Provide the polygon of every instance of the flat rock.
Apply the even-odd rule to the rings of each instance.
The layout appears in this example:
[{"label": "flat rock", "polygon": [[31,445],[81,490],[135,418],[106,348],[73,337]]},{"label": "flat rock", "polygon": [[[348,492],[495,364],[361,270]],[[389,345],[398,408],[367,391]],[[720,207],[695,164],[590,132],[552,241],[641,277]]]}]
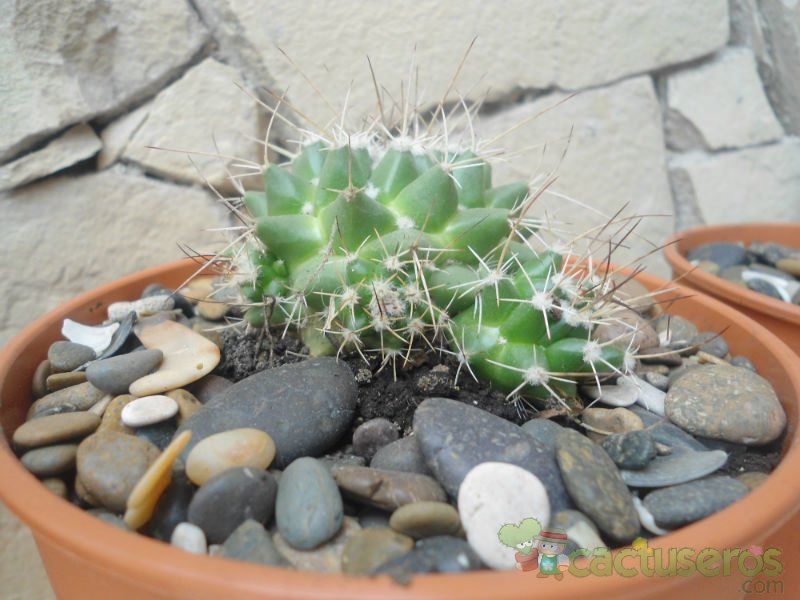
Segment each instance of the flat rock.
[{"label": "flat rock", "polygon": [[436,573],[446,573],[451,574],[479,570],[484,568],[482,561],[466,541],[460,538],[449,536],[438,536],[419,541],[412,551],[388,561],[373,571],[375,575],[384,574],[389,575],[400,584],[407,584],[415,574]]},{"label": "flat rock", "polygon": [[409,503],[424,501],[446,501],[446,495],[444,490],[434,478],[423,475],[396,471],[386,471],[374,468],[344,465],[337,465],[330,470],[336,483],[351,499],[385,510],[394,510]]},{"label": "flat rock", "polygon": [[188,521],[200,527],[210,543],[222,543],[238,527],[249,518],[261,523],[268,523],[274,514],[277,485],[274,477],[268,472],[245,467],[230,469],[223,472],[208,481],[198,489],[189,505],[188,514]]},{"label": "flat rock", "polygon": [[369,574],[389,560],[407,553],[414,547],[414,541],[409,537],[387,528],[369,528],[356,532],[347,542],[344,547],[341,560],[343,573],[355,575],[364,575]]},{"label": "flat rock", "polygon": [[542,483],[536,476],[516,465],[494,462],[485,462],[471,469],[462,483],[458,495],[458,511],[469,545],[485,564],[496,569],[509,569],[515,566],[515,550],[499,542],[498,533],[503,526],[516,527],[525,519],[535,519],[538,530],[533,532],[534,536],[549,523],[551,511],[547,491]]},{"label": "flat rock", "polygon": [[86,368],[86,377],[93,385],[107,393],[116,395],[127,394],[130,386],[133,382],[151,373],[157,369],[163,360],[163,352],[158,349],[150,349],[121,355],[93,362]]},{"label": "flat rock", "polygon": [[436,477],[451,497],[457,497],[460,484],[468,472],[482,462],[503,462],[520,466],[537,476],[545,486],[552,506],[556,509],[572,507],[563,484],[552,449],[512,423],[480,409],[454,400],[442,398],[430,398],[421,403],[414,414],[413,427],[426,462]]},{"label": "flat rock", "polygon": [[129,427],[136,428],[159,423],[170,419],[176,415],[178,411],[178,405],[172,398],[162,395],[154,395],[137,398],[126,404],[123,408],[121,414],[121,419],[123,424]]},{"label": "flat rock", "polygon": [[103,413],[102,418],[98,431],[116,431],[124,433],[133,434],[134,430],[123,423],[121,419],[121,414],[124,407],[136,398],[131,395],[125,394],[113,398],[106,408]]},{"label": "flat rock", "polygon": [[342,526],[343,506],[341,495],[333,478],[327,469],[315,459],[305,456],[294,461],[282,472],[278,488],[275,514],[278,530],[287,543],[297,550],[309,550],[320,545],[334,537]]},{"label": "flat rock", "polygon": [[180,426],[179,431],[190,429],[194,433],[185,457],[195,444],[215,433],[238,428],[250,428],[259,429],[269,434],[276,446],[275,467],[282,468],[300,456],[320,456],[335,446],[346,432],[355,414],[357,387],[351,371],[347,365],[332,358],[318,358],[259,372],[237,383],[209,402],[199,411]]},{"label": "flat rock", "polygon": [[611,435],[601,442],[603,448],[609,456],[620,469],[643,469],[656,457],[656,446],[652,436],[648,430],[637,430],[626,433]]},{"label": "flat rock", "polygon": [[51,393],[86,382],[87,378],[84,372],[78,371],[55,373],[47,377],[45,384],[47,392]]},{"label": "flat rock", "polygon": [[80,479],[90,494],[105,507],[115,512],[124,512],[128,497],[139,480],[159,455],[159,449],[146,441],[126,434],[108,431],[94,434],[80,443],[77,453],[77,468]]},{"label": "flat rock", "polygon": [[25,422],[15,431],[12,438],[14,443],[25,448],[32,448],[60,443],[83,438],[97,429],[101,421],[98,416],[88,412],[74,412],[70,413],[55,414]]},{"label": "flat rock", "polygon": [[48,359],[50,362],[51,369],[53,373],[72,371],[85,363],[94,359],[96,355],[92,348],[72,342],[64,341],[57,341],[52,344],[48,351]]},{"label": "flat rock", "polygon": [[786,427],[786,415],[772,387],[767,380],[747,369],[722,365],[709,365],[692,370],[673,384],[665,400],[666,414],[676,425],[693,434],[748,445],[760,445],[768,443],[778,438]]},{"label": "flat rock", "polygon": [[77,444],[60,444],[32,450],[25,453],[20,460],[25,468],[38,477],[53,477],[71,471],[76,465]]},{"label": "flat rock", "polygon": [[692,482],[652,492],[645,497],[643,504],[653,516],[657,525],[669,529],[678,528],[709,516],[723,509],[748,494],[748,488],[742,483],[730,477],[720,476]]},{"label": "flat rock", "polygon": [[724,465],[728,457],[726,452],[719,450],[700,452],[680,449],[682,450],[674,450],[670,455],[658,456],[641,469],[637,470],[621,469],[621,475],[624,481],[630,486],[635,487],[656,488],[674,485],[698,479],[716,471]]},{"label": "flat rock", "polygon": [[247,519],[233,531],[223,543],[220,555],[227,558],[264,565],[285,566],[286,562],[275,546],[271,536],[260,522],[252,519]]},{"label": "flat rock", "polygon": [[605,437],[617,433],[625,433],[631,431],[643,429],[644,425],[640,417],[630,410],[625,408],[603,409],[605,408],[585,408],[581,414],[583,422],[587,427],[588,436],[593,440],[600,441]]},{"label": "flat rock", "polygon": [[311,550],[299,550],[289,545],[277,531],[272,535],[275,546],[284,558],[297,570],[318,573],[342,573],[342,556],[344,548],[348,541],[361,530],[357,520],[345,515],[340,529],[336,536],[326,543]]},{"label": "flat rock", "polygon": [[195,485],[201,485],[214,476],[228,469],[236,467],[250,467],[254,469],[267,469],[275,456],[275,445],[269,435],[260,430],[243,428],[227,431],[209,436],[196,445],[189,454],[186,463],[186,473]]},{"label": "flat rock", "polygon": [[602,448],[577,432],[565,429],[556,439],[556,457],[566,485],[571,497],[580,510],[590,517],[602,532],[617,542],[627,543],[633,540],[639,533],[639,520],[629,491],[616,466]]},{"label": "flat rock", "polygon": [[33,403],[28,412],[28,418],[33,419],[55,414],[88,410],[103,397],[104,393],[88,382],[77,384],[51,393]]},{"label": "flat rock", "polygon": [[220,350],[215,344],[184,326],[171,321],[165,321],[137,329],[136,335],[147,349],[157,349],[163,352],[164,358],[158,370],[135,381],[130,386],[130,393],[139,397],[157,394],[182,387],[201,378],[212,371],[220,361]]},{"label": "flat rock", "polygon": [[461,528],[458,512],[452,505],[444,502],[422,501],[404,505],[400,507],[392,513],[389,524],[392,529],[415,539],[445,535],[458,535]]},{"label": "flat rock", "polygon": [[391,470],[428,475],[432,474],[425,461],[415,435],[410,435],[390,443],[377,450],[370,463],[371,467],[384,470]]},{"label": "flat rock", "polygon": [[353,453],[364,457],[367,461],[371,460],[377,451],[381,448],[397,440],[399,436],[399,432],[397,426],[387,419],[381,418],[376,418],[366,421],[357,427],[353,434]]}]

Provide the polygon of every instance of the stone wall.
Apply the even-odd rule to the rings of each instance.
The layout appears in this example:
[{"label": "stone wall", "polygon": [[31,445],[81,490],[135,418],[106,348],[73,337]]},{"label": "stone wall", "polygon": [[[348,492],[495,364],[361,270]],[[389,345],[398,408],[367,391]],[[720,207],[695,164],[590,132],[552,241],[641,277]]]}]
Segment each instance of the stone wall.
[{"label": "stone wall", "polygon": [[[282,1],[276,0],[3,0],[0,22],[0,244],[5,267],[0,282],[0,345],[28,321],[74,294],[143,267],[182,256],[179,241],[200,252],[217,244],[221,234],[204,230],[228,225],[219,197],[236,192],[227,177],[232,157],[261,163],[266,118],[253,99],[268,103],[288,89],[286,99],[301,112],[326,120],[330,111],[305,76],[339,104],[349,90],[349,115],[357,117],[373,107],[374,92],[365,57],[369,55],[379,79],[391,89],[408,77],[409,59],[414,52],[426,97],[436,99],[446,89],[470,41],[478,37],[455,89],[469,100],[487,98],[477,127],[490,137],[527,118],[532,124],[503,138],[509,158],[494,169],[499,179],[558,166],[559,178],[547,200],[552,215],[566,224],[586,228],[626,204],[633,214],[647,215],[630,244],[633,255],[653,250],[671,230],[701,221],[800,220],[800,1],[791,0],[542,0],[407,2],[400,0]],[[5,598],[49,597],[23,534],[4,522],[0,544],[0,584]],[[664,275],[666,266],[655,256],[650,265]],[[290,129],[275,127],[275,137],[291,137]],[[258,185],[258,177],[240,180],[246,185]]]}]

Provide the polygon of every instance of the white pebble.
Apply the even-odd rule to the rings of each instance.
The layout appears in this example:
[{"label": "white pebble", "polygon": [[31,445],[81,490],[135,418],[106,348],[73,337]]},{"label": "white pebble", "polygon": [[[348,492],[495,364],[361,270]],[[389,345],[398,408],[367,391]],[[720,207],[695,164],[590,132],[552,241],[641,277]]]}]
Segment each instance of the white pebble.
[{"label": "white pebble", "polygon": [[161,422],[175,416],[179,408],[177,402],[173,399],[169,397],[161,395],[153,395],[135,399],[126,405],[121,412],[121,419],[124,424],[130,427],[140,427]]},{"label": "white pebble", "polygon": [[168,295],[156,295],[130,302],[116,302],[108,306],[108,318],[113,321],[121,321],[131,312],[135,312],[138,317],[146,316],[161,311],[167,311],[174,308],[174,299]]},{"label": "white pebble", "polygon": [[458,511],[470,546],[488,566],[497,569],[511,569],[516,565],[515,549],[503,545],[498,538],[499,529],[506,524],[517,524],[527,518],[535,518],[543,529],[548,526],[550,515],[550,505],[545,487],[535,475],[515,465],[493,462],[488,462],[477,465],[469,472],[461,484],[458,495]]},{"label": "white pebble", "polygon": [[640,378],[632,375],[631,379],[632,383],[638,390],[638,397],[636,403],[650,411],[661,416],[665,416],[665,403],[666,393]]},{"label": "white pebble", "polygon": [[665,535],[670,532],[658,526],[655,521],[654,517],[639,498],[633,495],[633,502],[638,514],[641,525],[648,531],[656,535]]},{"label": "white pebble", "polygon": [[200,554],[206,554],[207,550],[207,544],[204,532],[196,525],[186,522],[180,522],[174,529],[171,538],[171,545],[191,553]]},{"label": "white pebble", "polygon": [[68,340],[92,348],[98,357],[110,346],[114,334],[120,326],[118,322],[105,326],[90,326],[79,323],[69,319],[65,319],[62,325],[61,334]]}]

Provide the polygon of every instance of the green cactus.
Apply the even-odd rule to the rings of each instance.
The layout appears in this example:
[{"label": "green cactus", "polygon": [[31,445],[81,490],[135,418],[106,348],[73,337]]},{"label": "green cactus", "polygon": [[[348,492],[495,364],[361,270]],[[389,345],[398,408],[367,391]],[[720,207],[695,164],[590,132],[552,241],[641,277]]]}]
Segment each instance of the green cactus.
[{"label": "green cactus", "polygon": [[511,395],[538,399],[572,397],[579,377],[623,371],[630,365],[631,354],[611,341],[601,344],[590,338],[593,327],[604,319],[605,290],[592,275],[551,250],[536,250],[527,240],[540,224],[526,214],[536,197],[525,182],[491,187],[491,165],[472,150],[456,152],[436,149],[398,137],[372,135],[366,141],[333,143],[319,140],[306,144],[290,163],[268,165],[263,172],[265,192],[248,192],[243,200],[254,223],[247,264],[238,270],[248,307],[246,318],[252,326],[279,326],[301,330],[308,345],[319,352],[328,342],[336,352],[379,353],[385,361],[408,357],[413,348],[450,352],[458,358],[460,367]]}]

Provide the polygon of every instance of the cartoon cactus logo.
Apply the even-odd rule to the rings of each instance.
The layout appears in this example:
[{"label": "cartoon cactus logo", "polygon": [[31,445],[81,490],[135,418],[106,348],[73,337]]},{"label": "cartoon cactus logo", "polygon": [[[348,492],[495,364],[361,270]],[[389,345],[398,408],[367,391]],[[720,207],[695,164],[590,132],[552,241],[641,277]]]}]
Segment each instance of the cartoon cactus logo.
[{"label": "cartoon cactus logo", "polygon": [[241,285],[249,325],[299,331],[313,353],[379,355],[385,365],[406,361],[416,351],[451,353],[459,362],[458,372],[485,379],[510,396],[541,400],[573,397],[579,379],[628,372],[636,349],[612,340],[598,342],[591,334],[600,323],[616,320],[615,286],[588,258],[564,243],[560,248],[547,245],[548,224],[532,216],[532,207],[555,179],[492,185],[492,162],[503,155],[492,147],[502,136],[483,141],[474,134],[473,122],[478,106],[457,97],[450,107],[448,93],[433,112],[419,111],[410,84],[400,96],[405,100],[390,111],[379,96],[377,115],[365,119],[363,128],[349,129],[342,111],[325,127],[297,112],[315,131],[293,124],[302,139],[293,150],[278,147],[280,159],[263,167],[264,191],[243,193],[243,206],[236,212],[248,224],[243,245],[232,252],[230,274]]}]

